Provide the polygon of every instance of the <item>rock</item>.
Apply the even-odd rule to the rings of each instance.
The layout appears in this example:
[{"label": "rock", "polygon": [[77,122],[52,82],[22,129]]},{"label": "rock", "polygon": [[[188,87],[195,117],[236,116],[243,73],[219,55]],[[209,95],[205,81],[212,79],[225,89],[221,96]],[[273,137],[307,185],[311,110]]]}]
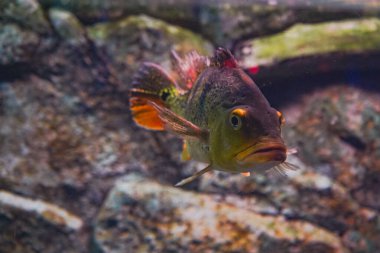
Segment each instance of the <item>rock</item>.
[{"label": "rock", "polygon": [[78,1],[70,0],[39,0],[44,7],[58,7],[71,11],[86,23],[90,23],[107,20],[115,20],[133,14],[145,14],[165,20],[198,31],[215,44],[232,46],[243,38],[255,37],[280,31],[296,23],[305,22],[317,22],[353,18],[363,15],[376,15],[380,10],[379,6],[363,2],[358,2],[354,5],[346,0],[335,2],[334,9],[328,2],[298,1],[272,1],[269,6],[267,1],[258,1],[248,3],[244,1],[217,1],[197,2],[186,0],[172,2],[170,1],[153,3],[149,1],[145,2],[139,1],[127,1],[116,0],[107,2],[83,0]]},{"label": "rock", "polygon": [[37,0],[18,0],[12,1],[4,0],[0,0],[0,21],[7,23],[15,23],[22,28],[27,30],[31,30],[40,34],[46,34],[50,33],[50,26],[44,15],[43,11]]},{"label": "rock", "polygon": [[38,2],[33,0],[22,0],[12,1],[0,0],[0,76],[6,75],[6,72],[11,72],[11,69],[1,69],[2,66],[18,64],[26,64],[33,60],[35,56],[44,50],[50,47],[49,41],[42,40],[41,36],[50,34],[51,32],[50,26]]},{"label": "rock", "polygon": [[72,13],[65,11],[57,9],[49,9],[49,17],[53,26],[55,30],[60,36],[62,40],[66,40],[70,43],[77,44],[82,44],[86,42],[86,33],[85,29],[80,22]]},{"label": "rock", "polygon": [[[128,99],[129,82],[123,84],[117,79],[125,69],[117,64],[88,36],[87,31],[72,14],[59,10],[50,10],[49,15],[55,32],[47,35],[34,34],[41,43],[48,41],[54,46],[46,50],[38,51],[37,57],[28,58],[26,67],[18,65],[8,65],[0,67],[0,151],[0,187],[10,192],[16,192],[28,198],[41,199],[54,205],[65,207],[68,212],[76,214],[82,221],[85,228],[89,228],[107,191],[118,176],[135,170],[158,177],[162,182],[173,183],[181,178],[179,155],[177,153],[181,145],[179,140],[164,134],[157,134],[135,127],[129,112]],[[189,45],[183,40],[190,39],[191,33],[169,26],[168,37],[162,37],[161,43],[169,48],[173,45]],[[85,229],[75,233],[74,237],[81,237],[79,243],[71,243],[69,249],[79,253],[87,244],[89,230]],[[49,234],[49,226],[33,227],[37,234]],[[30,240],[31,247],[41,247],[32,243],[38,240],[26,233],[25,240]],[[159,59],[162,50],[152,51],[148,54],[154,59]],[[19,220],[17,228],[24,226],[28,228],[29,220]],[[138,24],[130,24],[131,29],[138,30]],[[185,38],[175,37],[176,32]],[[132,66],[137,66],[139,62],[133,62]],[[13,227],[6,231],[14,231]],[[166,168],[164,174],[161,168]]]},{"label": "rock", "polygon": [[78,232],[81,228],[83,224],[82,220],[78,217],[61,208],[49,203],[43,201],[30,199],[0,190],[0,223],[1,227],[0,236],[0,252],[11,252],[18,253],[37,252],[63,252],[67,253],[76,252],[86,252]]},{"label": "rock", "polygon": [[[379,157],[376,151],[368,147],[373,146],[373,139],[367,137],[367,133],[372,131],[378,127],[375,123],[367,128],[368,117],[376,119],[380,108],[377,102],[379,98],[379,94],[370,92],[356,88],[349,88],[340,86],[336,86],[321,91],[317,91],[304,97],[307,101],[303,110],[298,119],[294,121],[294,128],[289,127],[288,134],[292,136],[290,139],[293,144],[297,143],[301,155],[306,162],[312,165],[322,173],[334,180],[353,190],[359,186],[364,178],[366,173],[377,173],[376,164]],[[319,144],[317,147],[313,142],[306,142],[307,139],[312,139]],[[367,164],[368,161],[361,157],[371,157],[371,163]],[[326,168],[322,166],[324,163],[329,164],[331,168]]]},{"label": "rock", "polygon": [[[115,1],[64,1],[69,5],[83,6],[73,12],[49,7],[44,0],[44,13],[36,1],[0,1],[0,189],[0,252],[87,252],[95,219],[94,250],[127,252],[134,245],[144,252],[205,252],[209,251],[226,252],[336,252],[373,253],[380,247],[378,182],[379,178],[379,97],[375,86],[368,87],[378,80],[379,53],[370,52],[369,41],[358,38],[366,50],[358,52],[355,43],[348,43],[350,61],[342,59],[335,50],[323,53],[337,65],[352,66],[365,72],[346,72],[338,87],[330,80],[328,85],[295,75],[295,82],[274,83],[263,89],[270,102],[283,111],[288,123],[284,133],[289,146],[298,148],[299,154],[288,159],[302,168],[287,178],[268,178],[259,174],[249,178],[223,173],[209,173],[181,190],[170,186],[204,166],[195,162],[184,163],[179,160],[181,141],[169,134],[152,132],[139,128],[134,124],[129,113],[128,94],[132,74],[142,61],[151,61],[168,66],[170,49],[174,48],[182,53],[194,49],[209,55],[212,45],[194,31],[227,44],[254,34],[267,34],[299,21],[304,9],[290,10],[285,6],[258,6],[254,16],[251,9],[225,4],[216,9],[212,6],[200,10],[176,3],[171,6],[149,3],[156,18],[136,14],[140,12],[135,9],[132,16],[124,17],[128,12]],[[286,60],[274,64],[278,69],[269,68],[269,77],[281,79],[281,73],[297,73],[298,67],[288,68],[282,64],[298,57],[288,54]],[[377,31],[377,18],[359,21],[348,21],[344,24],[368,24]],[[144,177],[128,176],[118,181],[104,204],[104,199],[117,178],[136,171]],[[361,31],[373,41],[377,39],[375,30],[354,28],[348,31]],[[166,20],[188,28],[193,27],[192,31],[156,19],[161,13]],[[317,21],[329,18],[310,15],[304,19]],[[376,77],[365,81],[363,75],[373,71]],[[314,69],[324,69],[317,57]],[[257,19],[268,24],[251,25]],[[116,14],[109,15],[108,5]],[[53,5],[65,4],[55,0]],[[178,12],[167,14],[175,8]]]},{"label": "rock", "polygon": [[83,226],[83,222],[81,219],[61,208],[43,201],[33,200],[26,198],[4,191],[0,191],[0,202],[2,207],[6,207],[12,209],[18,209],[31,214],[38,216],[47,222],[60,227],[64,230],[79,230]]},{"label": "rock", "polygon": [[240,45],[237,53],[240,55],[239,60],[242,66],[247,67],[278,64],[278,62],[295,58],[325,54],[333,54],[362,53],[380,50],[380,38],[379,34],[380,28],[380,20],[376,18],[364,19],[335,22],[330,22],[318,24],[302,24],[293,26],[285,31],[275,35],[259,38],[244,42]]},{"label": "rock", "polygon": [[[2,150],[0,158],[1,169],[0,174],[2,188],[15,192],[19,192],[27,196],[41,198],[58,205],[65,206],[69,211],[77,213],[87,223],[95,213],[102,200],[103,196],[115,177],[132,170],[149,171],[157,175],[162,174],[161,167],[167,167],[169,171],[160,177],[163,181],[171,179],[174,183],[180,176],[175,168],[180,165],[175,156],[163,155],[160,145],[164,145],[160,139],[165,137],[164,135],[155,139],[150,134],[137,129],[126,115],[128,111],[127,105],[119,112],[113,107],[108,107],[111,100],[117,100],[110,95],[103,94],[102,99],[105,107],[91,104],[101,98],[86,86],[86,79],[75,85],[64,85],[68,81],[72,80],[79,72],[82,78],[91,78],[94,69],[71,63],[69,58],[64,59],[57,53],[52,55],[55,60],[59,59],[68,72],[51,74],[44,79],[31,74],[21,81],[1,82],[2,111],[0,117],[0,149]],[[166,140],[172,144],[170,150],[178,150],[180,146],[173,144],[174,140]],[[92,84],[96,83],[98,76],[88,80]],[[54,82],[47,81],[50,76]],[[44,56],[50,61],[49,56]]]},{"label": "rock", "polygon": [[[113,48],[118,32],[141,31],[134,36],[145,38],[144,32],[151,31],[155,34],[162,33],[160,42],[164,47],[155,48],[147,53],[149,60],[160,59],[163,49],[169,55],[168,48],[177,47],[183,50],[190,48],[190,43],[199,41],[199,47],[204,46],[204,50],[209,50],[210,45],[188,31],[178,28],[144,17],[134,17],[115,25],[114,29],[106,30],[111,24],[90,28],[91,32],[97,31],[108,36],[88,38],[87,31],[71,14],[60,10],[50,10],[49,15],[56,33],[43,39],[51,41],[54,47],[47,51],[39,52],[38,58],[25,69],[18,66],[12,67],[12,75],[0,76],[1,111],[0,116],[0,148],[2,152],[0,158],[2,169],[0,173],[0,182],[9,191],[22,193],[27,196],[42,198],[58,205],[66,205],[68,210],[75,212],[86,222],[90,220],[100,203],[103,196],[115,177],[128,171],[137,170],[159,176],[160,180],[173,183],[179,180],[181,176],[179,156],[176,152],[180,147],[181,141],[166,134],[156,134],[136,127],[129,114],[128,95],[130,77],[123,73],[128,71],[116,56],[122,55],[129,46],[135,48],[139,46],[139,41],[131,41],[108,56],[98,45]],[[128,50],[134,59],[131,68],[137,67],[141,59]],[[97,176],[109,178],[99,184]],[[124,76],[126,83],[121,83],[117,76]],[[162,173],[161,167],[167,168],[168,172]],[[126,23],[128,30],[121,29]],[[153,38],[147,38],[153,42]]]},{"label": "rock", "polygon": [[212,196],[188,192],[175,188],[162,185],[154,181],[135,175],[129,175],[119,180],[107,198],[97,218],[94,237],[96,245],[102,252],[111,253],[132,250],[136,252],[193,252],[197,251],[212,252],[303,252],[307,249],[311,251],[316,250],[321,250],[325,252],[347,252],[337,236],[309,223],[300,221],[288,221],[281,216],[264,216],[215,200]]},{"label": "rock", "polygon": [[[353,252],[372,252],[374,248],[380,248],[379,241],[379,232],[377,222],[379,197],[376,185],[380,178],[378,162],[379,158],[377,136],[379,132],[379,93],[366,90],[366,86],[362,85],[355,88],[342,85],[327,87],[321,84],[316,87],[325,87],[310,91],[300,90],[301,81],[297,81],[292,89],[287,87],[297,98],[296,103],[290,103],[286,93],[281,93],[284,97],[283,102],[278,105],[285,116],[287,123],[284,130],[286,143],[291,147],[295,147],[298,151],[297,155],[289,158],[289,161],[301,169],[287,178],[275,178],[256,175],[249,178],[216,172],[203,175],[195,190],[202,192],[206,192],[214,195],[223,196],[233,193],[238,195],[246,196],[244,201],[232,198],[220,197],[223,201],[260,213],[266,213],[281,214],[290,219],[307,221],[343,236],[343,243]],[[358,235],[356,243],[350,243],[347,238],[353,235]],[[372,212],[373,216],[367,214]]]},{"label": "rock", "polygon": [[[330,87],[301,95],[300,103],[298,105],[288,106],[284,113],[291,112],[285,134],[290,145],[297,146],[300,158],[306,163],[310,165],[310,170],[324,176],[320,179],[315,178],[308,180],[305,174],[301,176],[303,181],[313,181],[316,187],[321,179],[333,182],[327,190],[319,190],[320,194],[305,191],[305,185],[300,187],[298,179],[297,191],[300,195],[297,199],[297,205],[289,205],[296,207],[295,216],[314,217],[318,224],[339,228],[340,233],[350,234],[355,233],[360,235],[360,241],[354,246],[347,244],[354,252],[371,252],[373,247],[380,248],[379,241],[379,231],[376,224],[376,218],[367,216],[367,212],[379,213],[379,199],[377,187],[373,186],[380,180],[380,175],[377,164],[380,158],[376,148],[370,148],[374,143],[373,135],[368,139],[368,133],[378,128],[377,119],[380,109],[378,102],[379,94],[366,90],[364,86],[352,87],[337,85]],[[368,117],[375,119],[368,126]],[[315,203],[313,207],[307,208],[311,202]]]},{"label": "rock", "polygon": [[[96,52],[89,41],[81,41],[81,45],[70,40],[65,41],[53,35],[43,40],[50,40],[56,43],[54,48],[39,54],[37,59],[26,69],[12,65],[13,76],[4,76],[0,70],[0,99],[1,103],[0,118],[0,187],[10,192],[16,192],[28,198],[41,199],[52,204],[64,207],[68,212],[76,214],[83,222],[83,226],[88,228],[107,190],[112,184],[112,178],[129,170],[143,170],[149,160],[144,154],[145,165],[136,161],[144,150],[137,150],[129,134],[133,130],[125,130],[126,125],[132,128],[131,120],[126,117],[128,110],[127,101],[114,98],[118,96],[111,92],[114,87],[105,62],[98,59]],[[40,216],[29,218],[25,214],[16,220],[13,208],[3,220],[7,227],[2,226],[1,233],[5,233],[0,242],[0,252],[86,252],[88,233],[86,229],[75,232],[63,232],[49,221],[40,221]],[[11,236],[15,232],[20,245],[16,251],[17,241],[13,243]],[[134,133],[135,138],[141,140],[139,133]],[[52,216],[48,218],[60,220],[60,217]],[[148,140],[153,146],[158,144]],[[116,107],[120,110],[117,114]]]},{"label": "rock", "polygon": [[40,44],[40,39],[37,34],[30,31],[23,30],[15,24],[5,24],[7,25],[0,24],[0,65],[10,65],[12,64],[29,62],[34,57],[36,48]]},{"label": "rock", "polygon": [[245,2],[241,4],[232,3],[228,3],[222,4],[208,4],[199,7],[199,14],[198,19],[200,23],[200,33],[217,45],[223,45],[229,47],[233,47],[240,42],[250,38],[256,38],[271,34],[277,33],[295,24],[302,23],[313,23],[351,18],[357,18],[357,14],[351,10],[342,8],[333,9],[328,6],[302,5],[295,7],[290,7],[291,3],[266,4],[258,3],[254,4]]},{"label": "rock", "polygon": [[89,36],[99,48],[104,48],[110,59],[112,59],[117,69],[117,73],[121,74],[118,79],[127,84],[131,81],[131,77],[134,73],[139,65],[143,61],[149,61],[159,63],[168,69],[170,65],[170,51],[174,50],[181,54],[187,53],[192,50],[196,50],[200,53],[208,55],[212,52],[212,45],[201,37],[187,30],[180,27],[171,25],[159,20],[142,15],[140,16],[132,16],[119,21],[99,24],[88,28]]}]

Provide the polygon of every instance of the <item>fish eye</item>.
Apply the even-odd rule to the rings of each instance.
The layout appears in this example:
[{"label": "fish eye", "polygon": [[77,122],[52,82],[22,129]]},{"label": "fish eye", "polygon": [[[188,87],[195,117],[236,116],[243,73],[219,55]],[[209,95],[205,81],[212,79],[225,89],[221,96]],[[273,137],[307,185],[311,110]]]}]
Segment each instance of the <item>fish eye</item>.
[{"label": "fish eye", "polygon": [[243,109],[238,108],[231,112],[229,120],[231,125],[234,130],[239,130],[242,126],[242,117],[244,117],[246,113],[247,112]]},{"label": "fish eye", "polygon": [[284,118],[282,113],[278,111],[277,112],[277,116],[278,114],[280,124],[281,126],[285,124],[285,118]]},{"label": "fish eye", "polygon": [[230,120],[231,125],[234,130],[237,130],[241,128],[241,126],[242,122],[240,117],[236,115],[231,115]]}]

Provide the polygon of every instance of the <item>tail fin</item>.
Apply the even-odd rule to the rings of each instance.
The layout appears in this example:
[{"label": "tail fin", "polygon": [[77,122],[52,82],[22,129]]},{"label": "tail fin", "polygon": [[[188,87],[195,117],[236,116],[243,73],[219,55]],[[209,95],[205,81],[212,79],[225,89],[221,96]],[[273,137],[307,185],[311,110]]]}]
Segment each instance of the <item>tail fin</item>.
[{"label": "tail fin", "polygon": [[155,130],[164,130],[164,122],[160,119],[156,110],[149,102],[149,100],[159,105],[167,106],[167,101],[169,97],[174,95],[175,87],[175,83],[161,67],[152,63],[144,63],[137,72],[133,79],[132,85],[133,87],[130,92],[130,107],[134,121],[139,125],[148,129]]}]

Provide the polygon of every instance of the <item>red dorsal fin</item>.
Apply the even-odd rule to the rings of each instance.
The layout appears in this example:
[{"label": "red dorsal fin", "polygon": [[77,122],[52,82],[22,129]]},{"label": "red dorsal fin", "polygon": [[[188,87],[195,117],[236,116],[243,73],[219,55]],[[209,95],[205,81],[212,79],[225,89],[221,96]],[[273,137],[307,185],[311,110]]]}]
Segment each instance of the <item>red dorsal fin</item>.
[{"label": "red dorsal fin", "polygon": [[190,90],[193,85],[196,81],[198,77],[204,70],[206,68],[210,65],[210,61],[208,57],[199,55],[195,50],[187,54],[182,60],[175,51],[172,51],[172,62],[173,70],[177,72],[179,78],[178,83],[180,88],[184,90]]},{"label": "red dorsal fin", "polygon": [[211,59],[211,64],[212,66],[221,67],[232,68],[236,68],[239,66],[238,65],[234,57],[231,52],[227,49],[222,48],[218,48],[215,52],[213,57]]}]

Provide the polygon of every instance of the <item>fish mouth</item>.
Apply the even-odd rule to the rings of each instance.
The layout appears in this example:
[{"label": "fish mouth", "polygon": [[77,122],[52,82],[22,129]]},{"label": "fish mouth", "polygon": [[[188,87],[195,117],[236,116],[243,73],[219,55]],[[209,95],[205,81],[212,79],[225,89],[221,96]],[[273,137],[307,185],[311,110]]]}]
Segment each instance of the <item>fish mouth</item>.
[{"label": "fish mouth", "polygon": [[270,162],[274,162],[281,163],[285,161],[287,157],[287,151],[286,147],[282,142],[276,141],[266,141],[250,146],[236,154],[235,158],[239,164],[244,164],[251,165],[265,163]]}]

